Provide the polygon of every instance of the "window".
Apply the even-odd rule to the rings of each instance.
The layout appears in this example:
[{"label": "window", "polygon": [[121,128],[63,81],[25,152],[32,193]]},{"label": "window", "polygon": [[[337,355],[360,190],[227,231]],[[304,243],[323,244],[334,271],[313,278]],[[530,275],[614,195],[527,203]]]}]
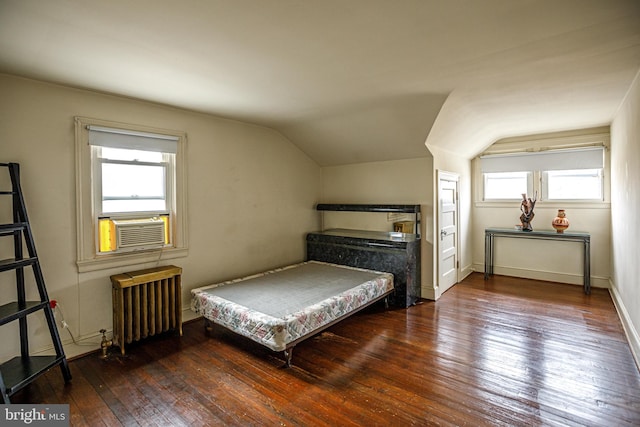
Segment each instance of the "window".
[{"label": "window", "polygon": [[546,200],[603,200],[603,188],[602,169],[580,169],[578,170],[568,170],[546,171],[542,174],[543,194]]},{"label": "window", "polygon": [[96,162],[96,174],[100,176],[99,182],[95,191],[100,193],[100,202],[97,208],[102,213],[169,211],[170,203],[168,199],[168,190],[171,180],[167,179],[170,172],[169,166],[173,161],[173,154],[102,147],[93,147],[94,155]]},{"label": "window", "polygon": [[532,193],[532,180],[530,172],[497,172],[493,173],[484,173],[484,200],[502,200],[521,199],[521,194],[528,194]]},{"label": "window", "polygon": [[144,262],[162,257],[171,258],[186,252],[186,201],[184,187],[184,152],[185,138],[184,134],[83,118],[76,118],[76,146],[78,170],[78,265],[80,272]]},{"label": "window", "polygon": [[604,147],[591,147],[585,148],[558,150],[552,150],[483,156],[480,160],[483,174],[483,201],[519,199],[523,193],[531,195],[535,193],[539,194],[538,201],[604,201],[604,181],[603,177],[604,159]]},{"label": "window", "polygon": [[[92,146],[93,187],[96,217],[95,221],[98,225],[97,252],[100,254],[157,248],[171,245],[171,235],[169,228],[171,223],[172,189],[172,174],[175,155],[171,153]],[[128,227],[136,226],[135,232],[129,231],[128,244],[122,244],[117,220],[129,220]],[[137,234],[137,238],[132,240],[132,233]],[[160,233],[161,239],[156,237],[156,233]],[[133,225],[130,220],[136,220]]]}]

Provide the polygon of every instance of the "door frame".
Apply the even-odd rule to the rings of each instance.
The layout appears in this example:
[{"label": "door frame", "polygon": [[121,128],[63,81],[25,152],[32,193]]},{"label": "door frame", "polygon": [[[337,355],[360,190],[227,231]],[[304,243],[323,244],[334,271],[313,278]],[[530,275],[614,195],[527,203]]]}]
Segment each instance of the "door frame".
[{"label": "door frame", "polygon": [[441,260],[440,235],[441,225],[440,184],[440,180],[455,181],[456,185],[456,195],[455,212],[456,222],[455,226],[456,232],[455,242],[456,252],[456,264],[455,271],[457,284],[460,279],[460,268],[459,264],[460,248],[460,220],[459,194],[459,186],[460,174],[441,170],[436,170],[436,205],[435,220],[436,226],[434,232],[434,239],[437,243],[435,253],[435,276],[436,281],[435,292],[435,298],[438,299],[443,293],[440,286],[441,272]]}]

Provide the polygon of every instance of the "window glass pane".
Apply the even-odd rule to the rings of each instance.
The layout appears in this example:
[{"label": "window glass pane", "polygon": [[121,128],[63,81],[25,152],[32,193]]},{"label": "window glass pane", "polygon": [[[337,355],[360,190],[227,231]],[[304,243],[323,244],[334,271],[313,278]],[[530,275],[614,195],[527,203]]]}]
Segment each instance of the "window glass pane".
[{"label": "window glass pane", "polygon": [[602,175],[600,169],[585,169],[582,170],[547,171],[547,189],[548,193],[547,198],[550,200],[602,200]]},{"label": "window glass pane", "polygon": [[102,163],[102,186],[103,212],[124,212],[162,210],[166,210],[165,195],[165,168],[162,164],[157,166],[147,165]]},{"label": "window glass pane", "polygon": [[484,199],[521,199],[523,193],[528,193],[528,172],[501,172],[497,173],[484,173]]},{"label": "window glass pane", "polygon": [[131,150],[114,148],[102,147],[100,157],[106,159],[115,160],[130,161],[153,162],[160,163],[163,159],[163,154],[159,152],[155,152],[135,150]]},{"label": "window glass pane", "polygon": [[165,191],[164,184],[164,166],[137,165],[135,164],[116,164],[104,163],[102,166],[102,172],[103,184],[102,189],[103,199],[118,198],[164,198]]},{"label": "window glass pane", "polygon": [[141,200],[106,200],[102,202],[103,209],[103,213],[139,212],[149,212],[166,211],[166,204],[164,200],[155,200],[143,199]]}]

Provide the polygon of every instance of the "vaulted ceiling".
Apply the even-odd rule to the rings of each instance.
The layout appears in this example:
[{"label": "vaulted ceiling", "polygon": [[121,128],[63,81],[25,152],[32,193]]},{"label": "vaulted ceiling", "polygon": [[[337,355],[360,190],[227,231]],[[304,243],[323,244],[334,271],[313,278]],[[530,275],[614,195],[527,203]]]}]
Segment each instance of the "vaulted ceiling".
[{"label": "vaulted ceiling", "polygon": [[499,138],[589,127],[609,124],[640,67],[640,0],[180,0],[0,0],[0,72],[141,99],[267,126],[280,131],[322,166],[429,156],[431,146],[471,158]]}]

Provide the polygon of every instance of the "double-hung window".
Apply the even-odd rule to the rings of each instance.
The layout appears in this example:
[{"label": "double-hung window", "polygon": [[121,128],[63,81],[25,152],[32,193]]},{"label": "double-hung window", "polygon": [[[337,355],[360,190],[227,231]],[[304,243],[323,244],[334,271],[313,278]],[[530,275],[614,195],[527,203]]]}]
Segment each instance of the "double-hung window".
[{"label": "double-hung window", "polygon": [[123,125],[105,126],[105,122],[88,119],[76,118],[76,130],[78,170],[79,206],[79,249],[78,264],[81,268],[86,265],[105,264],[105,268],[115,265],[121,265],[122,260],[130,260],[124,264],[146,261],[145,257],[157,256],[158,251],[185,248],[184,196],[183,192],[184,134],[172,132],[164,132]]},{"label": "double-hung window", "polygon": [[94,198],[94,222],[98,224],[97,237],[97,254],[155,249],[171,245],[170,230],[173,202],[174,167],[178,138],[174,136],[137,132],[98,126],[89,126],[89,142],[91,146],[92,164],[92,183]]}]

